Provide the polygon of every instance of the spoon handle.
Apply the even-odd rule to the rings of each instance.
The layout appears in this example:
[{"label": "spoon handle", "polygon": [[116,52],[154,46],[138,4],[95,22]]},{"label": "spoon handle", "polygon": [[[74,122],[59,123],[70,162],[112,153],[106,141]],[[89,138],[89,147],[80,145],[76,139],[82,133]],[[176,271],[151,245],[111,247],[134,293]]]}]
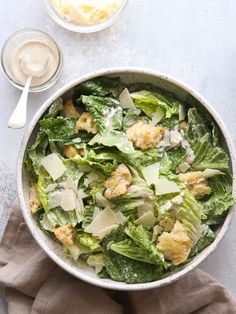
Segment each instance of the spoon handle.
[{"label": "spoon handle", "polygon": [[31,76],[27,78],[22,94],[11,116],[8,122],[8,127],[13,128],[23,128],[26,122],[27,104],[28,95],[30,86],[32,80],[32,76]]}]

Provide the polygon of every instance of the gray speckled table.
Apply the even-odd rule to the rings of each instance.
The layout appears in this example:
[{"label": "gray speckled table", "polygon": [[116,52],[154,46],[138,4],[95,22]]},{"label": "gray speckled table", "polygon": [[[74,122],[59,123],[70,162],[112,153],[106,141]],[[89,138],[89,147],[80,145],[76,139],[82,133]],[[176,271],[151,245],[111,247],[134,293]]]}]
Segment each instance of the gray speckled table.
[{"label": "gray speckled table", "polygon": [[[44,100],[61,86],[83,74],[97,69],[114,66],[141,66],[167,73],[179,79],[193,87],[209,100],[225,121],[234,139],[236,135],[236,110],[235,106],[236,92],[236,42],[234,38],[236,27],[236,5],[234,0],[191,0],[185,1],[171,0],[167,1],[147,0],[131,0],[126,10],[119,21],[109,29],[96,34],[81,35],[69,32],[56,25],[47,14],[43,6],[43,1],[37,0],[10,1],[2,0],[0,16],[0,45],[2,46],[6,38],[13,32],[25,27],[37,28],[46,31],[54,37],[63,50],[64,56],[64,66],[61,78],[57,84],[48,91],[30,95],[29,103],[28,122]],[[0,107],[0,137],[1,141],[0,150],[0,189],[1,193],[0,202],[0,233],[2,233],[9,214],[10,203],[15,196],[15,167],[18,150],[25,130],[11,130],[6,127],[7,121],[21,93],[8,83],[1,72],[0,77],[1,96]],[[235,265],[236,255],[236,217],[235,215],[230,229],[218,248],[200,267],[216,278],[234,294],[236,294],[236,269]],[[0,301],[0,313],[5,313],[4,301]]]}]

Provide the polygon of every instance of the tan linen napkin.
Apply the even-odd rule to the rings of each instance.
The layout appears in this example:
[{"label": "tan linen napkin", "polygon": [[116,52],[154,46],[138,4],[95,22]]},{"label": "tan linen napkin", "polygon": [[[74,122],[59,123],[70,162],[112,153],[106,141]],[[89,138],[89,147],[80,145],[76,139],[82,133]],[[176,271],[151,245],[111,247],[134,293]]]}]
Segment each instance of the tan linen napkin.
[{"label": "tan linen napkin", "polygon": [[15,203],[0,246],[0,285],[5,287],[5,292],[9,314],[84,314],[114,314],[118,313],[173,314],[197,313],[210,314],[226,314],[236,313],[236,302],[227,290],[201,270],[196,270],[171,285],[151,290],[135,292],[118,292],[99,288],[74,278],[52,262],[36,243],[24,223],[18,203]]}]

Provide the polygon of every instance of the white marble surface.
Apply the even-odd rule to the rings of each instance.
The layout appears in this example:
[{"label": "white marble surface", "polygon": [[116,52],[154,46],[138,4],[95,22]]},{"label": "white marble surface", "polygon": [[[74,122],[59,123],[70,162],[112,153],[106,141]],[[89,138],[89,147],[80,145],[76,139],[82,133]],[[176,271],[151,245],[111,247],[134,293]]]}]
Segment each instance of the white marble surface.
[{"label": "white marble surface", "polygon": [[[1,0],[0,21],[0,47],[12,32],[26,27],[37,28],[51,34],[62,48],[64,55],[64,66],[62,76],[56,85],[48,91],[30,95],[29,103],[28,122],[44,100],[61,86],[83,74],[97,69],[114,66],[140,66],[168,73],[193,87],[209,100],[225,121],[234,139],[236,135],[236,109],[235,105],[236,93],[236,43],[235,39],[236,21],[236,5],[235,0],[190,0],[186,1],[172,0],[167,1],[151,0],[131,0],[120,20],[109,29],[95,34],[76,34],[65,30],[55,24],[47,14],[43,6],[43,1],[37,0],[8,1]],[[9,214],[9,205],[15,194],[15,167],[18,151],[25,129],[19,130],[13,130],[6,128],[7,121],[21,93],[10,85],[1,72],[0,77],[1,98],[0,103],[0,174],[0,207],[0,234],[3,230]],[[235,265],[236,257],[236,217],[235,215],[232,224],[225,238],[217,249],[200,267],[216,278],[234,294],[236,294],[236,269]],[[4,306],[0,304],[0,313],[4,313]]]}]

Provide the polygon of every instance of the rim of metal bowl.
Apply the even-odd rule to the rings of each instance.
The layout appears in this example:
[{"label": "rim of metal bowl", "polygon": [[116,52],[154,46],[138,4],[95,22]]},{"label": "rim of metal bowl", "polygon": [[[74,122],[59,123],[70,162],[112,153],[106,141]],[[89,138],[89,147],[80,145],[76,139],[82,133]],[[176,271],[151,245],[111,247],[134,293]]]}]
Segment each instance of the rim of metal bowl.
[{"label": "rim of metal bowl", "polygon": [[[41,247],[55,263],[72,275],[88,283],[105,288],[116,290],[122,290],[126,291],[135,290],[143,290],[155,288],[163,286],[173,282],[179,279],[194,269],[214,251],[224,236],[232,219],[234,204],[230,209],[222,226],[214,242],[210,245],[193,260],[177,272],[173,273],[162,279],[155,281],[146,283],[134,284],[127,284],[123,282],[118,282],[111,280],[109,282],[99,278],[92,278],[86,274],[84,274],[82,270],[75,273],[67,263],[54,253],[54,251],[48,248],[47,244],[43,242],[39,235],[39,231],[33,222],[31,216],[24,198],[22,176],[23,164],[24,156],[28,141],[34,128],[44,112],[46,111],[53,101],[78,84],[89,79],[99,76],[108,75],[137,74],[149,75],[153,77],[157,77],[170,82],[190,94],[200,102],[203,106],[212,116],[219,126],[225,139],[229,152],[232,164],[232,170],[234,175],[236,172],[236,167],[235,160],[236,156],[233,143],[225,125],[219,116],[210,104],[198,93],[180,81],[168,75],[158,72],[146,69],[130,67],[128,68],[120,67],[118,68],[112,68],[95,71],[89,74],[81,76],[81,77],[67,84],[52,95],[41,107],[36,113],[28,127],[27,131],[22,142],[18,157],[17,168],[17,182],[18,194],[24,218],[33,236]],[[233,176],[233,194],[236,195],[235,179]]]}]

